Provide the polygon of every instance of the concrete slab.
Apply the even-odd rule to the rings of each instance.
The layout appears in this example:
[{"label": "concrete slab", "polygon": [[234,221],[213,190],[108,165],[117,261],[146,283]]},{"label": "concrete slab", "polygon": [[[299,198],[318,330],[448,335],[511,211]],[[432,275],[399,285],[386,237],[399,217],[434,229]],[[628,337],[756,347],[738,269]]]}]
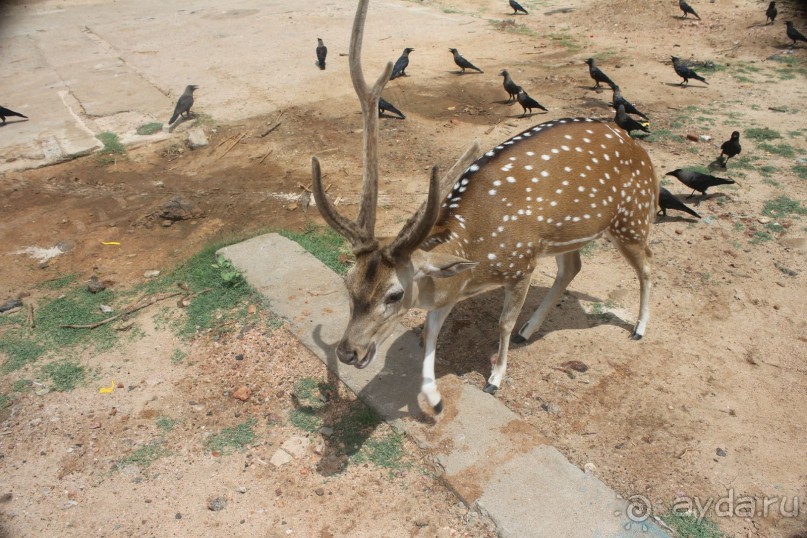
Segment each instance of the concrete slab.
[{"label": "concrete slab", "polygon": [[245,276],[246,280],[269,299],[272,310],[287,319],[292,332],[355,392],[389,422],[408,433],[422,447],[434,454],[436,463],[444,470],[443,479],[462,501],[488,515],[496,524],[500,536],[609,537],[667,536],[658,526],[637,516],[627,517],[627,503],[595,476],[584,472],[570,463],[533,428],[495,398],[453,376],[444,376],[438,380],[446,408],[437,421],[425,420],[418,400],[422,351],[419,338],[400,325],[380,351],[375,362],[362,371],[339,363],[334,354],[334,344],[341,338],[349,314],[349,303],[343,280],[297,244],[276,234],[267,234],[220,250]]}]

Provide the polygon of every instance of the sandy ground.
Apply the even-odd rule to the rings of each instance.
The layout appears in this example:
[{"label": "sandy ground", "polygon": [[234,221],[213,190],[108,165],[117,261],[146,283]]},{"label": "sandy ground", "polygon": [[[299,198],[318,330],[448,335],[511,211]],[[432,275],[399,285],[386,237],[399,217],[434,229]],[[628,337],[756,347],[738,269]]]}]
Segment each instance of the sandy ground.
[{"label": "sandy ground", "polygon": [[[498,395],[579,466],[588,465],[624,497],[642,495],[662,514],[678,499],[754,498],[759,510],[713,518],[730,536],[790,536],[807,532],[807,451],[803,424],[807,406],[807,325],[804,314],[807,221],[803,215],[764,215],[765,203],[784,195],[805,205],[805,46],[790,50],[781,20],[807,29],[802,3],[780,1],[777,24],[764,26],[764,2],[741,0],[692,3],[703,20],[682,20],[673,1],[523,2],[532,15],[513,18],[498,0],[373,3],[371,10],[421,9],[433,14],[432,40],[408,40],[406,27],[389,39],[367,40],[367,56],[393,59],[404,46],[415,47],[408,77],[391,82],[384,95],[407,114],[407,120],[382,119],[380,232],[394,233],[424,196],[430,165],[448,166],[475,137],[487,148],[542,120],[567,116],[611,117],[609,92],[594,91],[583,60],[594,55],[631,101],[650,116],[652,131],[711,136],[699,143],[667,135],[644,143],[660,176],[673,168],[712,164],[732,130],[743,132],[743,164],[717,172],[738,182],[694,202],[700,221],[674,213],[655,224],[651,240],[654,257],[651,321],[644,341],[627,339],[638,308],[638,281],[616,251],[602,240],[584,258],[583,270],[534,340],[511,351],[507,380]],[[201,428],[230,426],[247,416],[265,416],[289,405],[288,395],[243,404],[221,395],[238,383],[222,361],[235,354],[241,340],[194,343],[190,364],[171,364],[172,335],[146,327],[147,336],[123,356],[86,358],[104,380],[123,369],[136,391],[114,393],[115,402],[99,402],[96,386],[82,387],[65,396],[23,394],[5,411],[0,448],[4,489],[14,493],[0,508],[8,536],[81,535],[200,535],[211,526],[246,535],[377,535],[443,535],[491,532],[484,522],[468,516],[419,464],[391,480],[379,469],[356,468],[326,480],[308,459],[288,474],[259,464],[294,431],[265,429],[266,442],[249,452],[216,458],[203,450]],[[309,185],[309,155],[319,154],[329,189],[349,214],[357,199],[362,125],[355,100],[343,88],[328,95],[329,86],[349,85],[344,47],[335,46],[323,84],[306,93],[287,88],[265,114],[232,122],[215,117],[204,126],[212,144],[192,152],[182,145],[184,125],[167,141],[134,149],[110,164],[93,156],[60,165],[2,175],[0,239],[3,259],[0,300],[28,292],[38,301],[37,283],[69,273],[97,274],[123,288],[140,280],[145,270],[167,268],[213,239],[322,222],[296,198]],[[488,374],[488,356],[495,351],[500,293],[491,293],[459,305],[447,322],[438,349],[438,376],[454,375],[481,386]],[[153,418],[170,409],[184,423],[167,438],[173,455],[155,462],[144,477],[107,473],[110,463],[158,435]],[[301,365],[273,364],[267,372],[248,371],[271,384],[318,367],[299,346],[278,334],[247,333],[265,354],[274,349]],[[551,111],[522,120],[520,107],[506,105],[498,71],[504,68]],[[703,72],[710,84],[682,88],[668,61],[670,55],[719,63],[721,70]],[[151,215],[176,193],[200,206],[205,217],[165,227]],[[553,261],[539,265],[523,317],[537,305],[555,273]],[[793,152],[783,155],[744,135],[749,128],[775,129]],[[42,268],[19,249],[68,245],[69,251]],[[454,46],[486,72],[459,76],[446,47]],[[318,32],[344,36],[348,31],[341,17],[316,21]],[[229,508],[215,514],[205,507],[208,495],[229,497]],[[34,368],[3,376],[0,386],[5,394],[16,379],[38,375]],[[442,41],[464,23],[474,30],[452,44]],[[286,62],[287,74],[316,68],[309,62]],[[587,364],[584,374],[561,367],[572,358]],[[690,192],[669,177],[665,186],[678,195]],[[195,409],[190,400],[215,411],[210,417]],[[281,123],[270,135],[259,137],[279,116]],[[519,26],[489,24],[487,20],[514,20]],[[762,515],[761,502],[775,498],[772,509]],[[194,110],[205,113],[205,99],[200,95]],[[368,78],[381,66],[365,65]],[[0,134],[13,137],[12,122]]]}]

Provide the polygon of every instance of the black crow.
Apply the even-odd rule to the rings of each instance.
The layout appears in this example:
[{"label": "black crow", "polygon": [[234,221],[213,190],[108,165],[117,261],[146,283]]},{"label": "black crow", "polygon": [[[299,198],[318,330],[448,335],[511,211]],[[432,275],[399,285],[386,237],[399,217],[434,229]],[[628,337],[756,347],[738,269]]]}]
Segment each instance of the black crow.
[{"label": "black crow", "polygon": [[703,77],[699,75],[678,57],[672,56],[672,62],[675,72],[684,79],[679,85],[688,85],[689,79],[691,78],[702,82],[708,85],[708,83]]},{"label": "black crow", "polygon": [[193,94],[194,90],[199,88],[195,85],[188,85],[176,104],[175,109],[168,123],[170,125],[174,123],[180,115],[190,116],[190,110],[194,103],[194,99]]},{"label": "black crow", "polygon": [[327,47],[324,44],[322,38],[317,38],[318,44],[316,48],[317,64],[321,70],[325,70],[326,66]]},{"label": "black crow", "polygon": [[660,187],[660,192],[659,205],[660,209],[659,213],[663,216],[667,215],[666,211],[669,209],[679,210],[687,213],[697,218],[701,218],[699,214],[686,205],[664,187]]},{"label": "black crow", "polygon": [[401,76],[407,76],[405,70],[409,64],[409,53],[415,50],[408,47],[403,50],[402,55],[398,58],[394,65],[390,80],[397,78]]},{"label": "black crow", "polygon": [[735,180],[717,177],[690,170],[677,169],[667,173],[664,176],[671,176],[675,177],[685,185],[694,190],[688,198],[693,196],[696,191],[705,196],[708,188],[719,185],[734,184]]},{"label": "black crow", "polygon": [[457,66],[461,68],[461,72],[464,73],[466,69],[472,69],[478,71],[479,73],[483,73],[483,71],[461,56],[456,48],[450,48],[449,50],[452,52],[454,61]]}]

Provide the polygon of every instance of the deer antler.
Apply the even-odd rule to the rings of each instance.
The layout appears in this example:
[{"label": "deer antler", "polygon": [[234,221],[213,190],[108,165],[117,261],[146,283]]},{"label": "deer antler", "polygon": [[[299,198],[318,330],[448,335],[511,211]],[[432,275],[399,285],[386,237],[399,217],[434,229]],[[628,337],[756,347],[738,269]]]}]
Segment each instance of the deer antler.
[{"label": "deer antler", "polygon": [[364,126],[363,137],[363,157],[364,163],[360,207],[356,221],[352,222],[339,214],[327,198],[322,186],[320,166],[316,157],[312,158],[312,169],[313,191],[316,202],[324,219],[353,245],[354,253],[358,254],[377,248],[377,242],[374,237],[378,191],[378,105],[381,93],[391,74],[393,65],[389,62],[373,87],[369,88],[364,78],[361,65],[361,50],[364,26],[368,7],[368,0],[360,0],[354,19],[349,51],[349,68],[353,85],[361,105]]},{"label": "deer antler", "polygon": [[409,218],[393,242],[385,248],[384,255],[393,263],[410,255],[423,241],[427,237],[439,214],[441,198],[440,193],[440,180],[437,166],[433,166],[431,176],[427,201],[422,204],[418,211]]}]

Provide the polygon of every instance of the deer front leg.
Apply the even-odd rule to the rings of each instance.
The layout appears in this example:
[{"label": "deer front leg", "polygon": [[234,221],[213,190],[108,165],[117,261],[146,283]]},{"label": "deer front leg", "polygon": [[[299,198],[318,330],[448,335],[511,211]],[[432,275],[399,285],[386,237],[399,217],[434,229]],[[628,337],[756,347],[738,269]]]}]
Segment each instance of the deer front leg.
[{"label": "deer front leg", "polygon": [[505,294],[503,307],[499,323],[500,340],[498,353],[492,363],[492,372],[483,391],[493,395],[500,386],[506,372],[507,362],[507,356],[511,334],[528,292],[531,278],[529,274],[517,282],[505,286]]},{"label": "deer front leg", "polygon": [[527,322],[521,328],[517,334],[513,336],[513,343],[518,344],[526,342],[532,335],[543,323],[548,315],[550,309],[558,300],[571,282],[579,272],[582,266],[579,251],[573,251],[556,256],[556,261],[558,268],[555,280],[551,288],[544,298],[539,306]]},{"label": "deer front leg", "polygon": [[425,350],[422,368],[422,379],[421,392],[425,395],[428,402],[432,407],[435,413],[440,414],[443,408],[441,397],[436,385],[435,364],[436,346],[439,333],[446,318],[453,308],[455,303],[453,303],[444,307],[429,311],[427,317],[424,329],[424,346]]}]

